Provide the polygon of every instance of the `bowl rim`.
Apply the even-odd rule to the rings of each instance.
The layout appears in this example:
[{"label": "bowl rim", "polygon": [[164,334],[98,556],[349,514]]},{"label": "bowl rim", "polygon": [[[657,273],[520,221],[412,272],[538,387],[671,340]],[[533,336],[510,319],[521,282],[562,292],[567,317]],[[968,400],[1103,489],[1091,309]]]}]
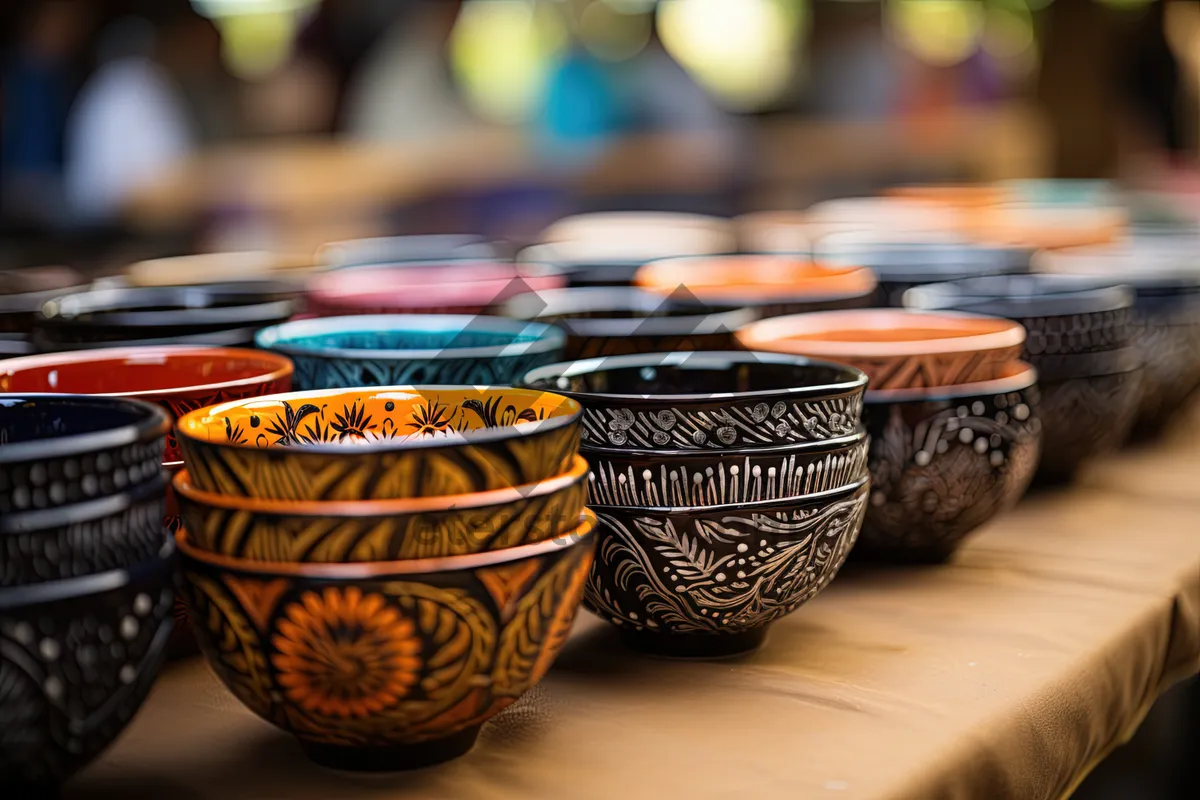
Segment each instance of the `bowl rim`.
[{"label": "bowl rim", "polygon": [[[260,328],[256,326],[247,326],[163,336],[153,336],[143,339],[127,339],[93,342],[63,340],[56,335],[60,330],[69,330],[71,326],[38,326],[29,336],[31,348],[48,347],[60,348],[46,352],[66,352],[145,347],[229,347],[243,349],[252,349],[254,336]],[[87,330],[81,327],[75,331]]]},{"label": "bowl rim", "polygon": [[863,402],[867,405],[879,405],[891,403],[955,400],[977,397],[991,396],[1028,389],[1037,384],[1039,378],[1038,369],[1026,361],[1015,359],[1008,364],[1016,370],[1012,374],[996,379],[959,384],[920,388],[893,389],[866,391]]},{"label": "bowl rim", "polygon": [[174,358],[208,357],[212,359],[237,359],[258,361],[264,369],[262,373],[245,378],[135,391],[91,392],[90,396],[152,399],[165,398],[268,384],[292,375],[295,368],[290,360],[279,354],[254,348],[210,347],[199,345],[164,345],[158,346],[101,348],[29,355],[0,361],[0,378],[13,376],[15,371],[32,368],[53,367],[67,367],[100,361],[160,360],[163,364]]},{"label": "bowl rim", "polygon": [[0,465],[12,464],[51,458],[67,457],[116,448],[137,442],[165,437],[171,429],[171,419],[160,406],[142,400],[117,397],[98,397],[94,395],[50,393],[0,393],[0,408],[29,401],[55,403],[76,407],[108,407],[125,405],[133,412],[138,412],[132,420],[114,428],[52,438],[10,443],[0,447]]},{"label": "bowl rim", "polygon": [[[312,454],[353,456],[367,453],[408,452],[447,447],[465,447],[512,439],[518,440],[578,424],[584,410],[578,400],[559,393],[530,388],[497,385],[478,387],[454,385],[401,386],[343,388],[282,393],[239,399],[191,411],[178,419],[176,428],[179,439],[193,442],[202,447],[235,448],[239,450],[266,453]],[[263,448],[254,445],[215,441],[192,434],[187,428],[196,420],[215,418],[228,411],[259,403],[290,403],[355,393],[372,396],[391,394],[404,394],[424,397],[437,392],[469,392],[474,390],[489,394],[517,391],[522,394],[553,395],[560,397],[569,409],[567,413],[531,422],[464,431],[454,437],[421,439],[408,438],[367,443],[323,443],[307,445],[279,445]]]},{"label": "bowl rim", "polygon": [[[676,256],[651,260],[639,267],[634,277],[634,284],[645,291],[668,296],[683,286],[700,301],[710,298],[724,302],[758,306],[792,302],[815,303],[842,301],[871,296],[878,289],[878,278],[875,272],[865,266],[851,265],[825,266],[809,253],[733,253],[689,256]],[[757,291],[748,291],[746,287],[734,288],[713,285],[698,289],[681,280],[669,286],[661,282],[651,283],[646,278],[658,270],[683,267],[690,263],[722,260],[772,260],[805,264],[819,270],[830,272],[830,276],[814,276],[813,283],[818,284],[839,277],[850,279],[863,285],[836,290],[827,287],[823,290],[798,291],[795,286],[773,293],[763,293],[761,286]]]},{"label": "bowl rim", "polygon": [[5,514],[0,520],[0,537],[11,535],[35,534],[66,525],[88,522],[122,512],[136,504],[150,500],[164,492],[169,485],[168,479],[160,470],[158,474],[133,486],[120,490],[109,495],[43,509],[24,510]]},{"label": "bowl rim", "polygon": [[[662,296],[634,286],[575,286],[517,295],[505,302],[502,312],[515,319],[542,321],[563,329],[570,335],[581,337],[617,337],[622,338],[644,336],[697,335],[727,331],[731,334],[758,318],[754,308],[735,303],[708,304],[698,300],[694,303]],[[614,316],[564,317],[559,315],[583,312],[603,313],[611,311],[654,312],[660,309],[685,312],[661,316],[627,317]],[[543,307],[531,315],[531,307],[540,302]]]},{"label": "bowl rim", "polygon": [[768,364],[806,368],[834,369],[846,377],[842,380],[827,384],[740,392],[661,394],[639,394],[575,391],[564,389],[546,389],[567,397],[627,403],[650,400],[677,403],[703,403],[734,400],[749,400],[786,397],[790,399],[834,396],[861,391],[867,386],[867,375],[855,367],[835,362],[788,354],[757,351],[677,351],[668,353],[634,354],[622,356],[605,356],[557,363],[535,368],[525,373],[517,384],[528,388],[535,381],[564,379],[611,370],[644,367],[678,367],[690,362],[700,365],[709,360],[717,364]]},{"label": "bowl rim", "polygon": [[129,566],[78,576],[0,588],[0,611],[8,611],[66,600],[80,599],[120,589],[160,570],[169,576],[174,572],[174,557],[178,549],[172,537],[164,536],[163,545],[154,556]]},{"label": "bowl rim", "polygon": [[760,512],[769,512],[783,506],[806,504],[834,499],[843,495],[853,495],[870,487],[870,476],[865,476],[846,485],[818,492],[790,497],[733,504],[720,504],[701,506],[647,506],[602,504],[588,502],[588,508],[596,513],[626,514],[645,513],[692,515],[706,515],[741,511],[747,513]]},{"label": "bowl rim", "polygon": [[711,449],[662,449],[628,448],[581,444],[581,455],[599,458],[628,460],[632,458],[669,459],[674,461],[695,460],[720,460],[727,457],[776,457],[781,455],[818,453],[852,448],[870,437],[861,422],[852,433],[828,439],[805,441],[761,447],[747,447]]},{"label": "bowl rim", "polygon": [[[1046,318],[1110,312],[1131,308],[1135,299],[1134,287],[1119,279],[1085,275],[1031,273],[1025,274],[993,275],[927,284],[910,288],[903,295],[904,308],[925,311],[961,311],[1015,319]],[[1018,289],[1025,285],[1025,294]]]},{"label": "bowl rim", "polygon": [[[932,311],[886,308],[822,311],[768,318],[751,324],[736,333],[739,343],[750,349],[787,349],[782,351],[798,354],[804,352],[826,359],[847,358],[851,359],[896,358],[1000,350],[1023,346],[1027,333],[1020,323],[1001,317],[953,311]],[[963,336],[912,340],[860,341],[805,339],[801,345],[788,345],[796,334],[817,334],[830,330],[894,330],[902,327],[904,320],[920,326],[954,328],[955,323],[988,323],[995,329]]]},{"label": "bowl rim", "polygon": [[201,490],[192,485],[186,468],[176,471],[171,480],[172,489],[181,497],[194,504],[231,511],[241,511],[285,517],[335,517],[358,518],[412,514],[451,512],[504,505],[550,495],[586,481],[590,468],[585,459],[576,454],[568,471],[543,480],[499,489],[452,495],[384,500],[314,501],[273,500],[235,496]]},{"label": "bowl rim", "polygon": [[[1200,267],[1185,265],[1184,261],[1195,261],[1194,255],[1190,258],[1172,257],[1168,263],[1160,262],[1162,243],[1171,239],[1200,246],[1200,236],[1185,234],[1166,234],[1159,238],[1141,236],[1108,243],[1038,250],[1031,261],[1033,272],[1051,275],[1070,275],[1117,279],[1133,288],[1138,298],[1162,291],[1190,292],[1200,288]],[[1083,262],[1091,257],[1087,266]],[[1142,263],[1135,266],[1135,260]]]},{"label": "bowl rim", "polygon": [[[287,318],[295,311],[296,301],[283,295],[296,293],[296,284],[273,281],[248,281],[239,283],[147,287],[118,285],[87,288],[81,291],[61,292],[41,305],[36,314],[38,326],[89,328],[120,327],[140,328],[183,327],[189,325],[224,325],[245,327],[256,322]],[[148,298],[153,305],[170,306],[169,310],[147,310],[145,306],[128,305],[128,298]],[[78,316],[98,313],[111,315],[101,322],[79,321]],[[63,302],[75,307],[64,314]],[[224,305],[215,304],[227,300],[232,301]],[[272,294],[281,296],[271,300]]]},{"label": "bowl rim", "polygon": [[402,575],[406,576],[476,570],[539,556],[561,549],[595,542],[597,522],[595,514],[586,507],[581,512],[578,525],[567,532],[545,540],[500,549],[468,554],[417,559],[364,562],[301,562],[253,561],[201,549],[192,544],[184,526],[173,535],[178,549],[185,560],[195,561],[210,567],[253,574],[296,577],[317,580],[373,580]]},{"label": "bowl rim", "polygon": [[[565,346],[566,334],[560,329],[545,323],[515,320],[504,317],[466,314],[378,314],[323,317],[285,322],[262,329],[255,336],[255,346],[292,356],[349,359],[395,360],[492,359],[519,357],[553,352]],[[476,320],[485,323],[488,327],[477,329],[481,332],[515,335],[532,331],[533,340],[499,345],[463,347],[392,349],[304,346],[289,342],[288,338],[321,335],[390,332],[413,333],[448,332],[455,334],[464,332]],[[445,326],[461,323],[457,331],[447,330]]]},{"label": "bowl rim", "polygon": [[[839,257],[872,270],[880,284],[935,281],[941,282],[972,277],[1022,274],[1028,272],[1033,250],[1023,247],[984,244],[967,239],[957,240],[888,240],[877,232],[854,230],[829,233],[813,241],[811,257],[815,263],[837,267]],[[840,243],[851,248],[847,254],[835,249]],[[901,255],[913,259],[913,264]]]},{"label": "bowl rim", "polygon": [[[406,234],[333,240],[324,243],[317,248],[314,255],[314,264],[330,270],[350,269],[360,267],[380,265],[401,267],[410,264],[437,262],[455,262],[463,260],[474,260],[483,256],[470,255],[464,256],[423,257],[411,260],[396,258],[395,254],[406,244],[410,246],[436,242],[442,244],[454,243],[449,250],[477,247],[488,248],[493,258],[499,258],[500,254],[496,252],[496,244],[481,234],[463,233],[429,234]],[[353,256],[367,250],[375,252],[385,251],[389,257],[363,256]]]}]

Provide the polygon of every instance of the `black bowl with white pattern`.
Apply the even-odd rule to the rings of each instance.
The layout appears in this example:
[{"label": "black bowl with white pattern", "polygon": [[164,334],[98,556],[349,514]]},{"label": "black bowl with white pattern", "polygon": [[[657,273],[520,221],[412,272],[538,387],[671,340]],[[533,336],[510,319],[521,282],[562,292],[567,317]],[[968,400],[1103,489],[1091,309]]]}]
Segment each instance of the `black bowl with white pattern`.
[{"label": "black bowl with white pattern", "polygon": [[152,557],[126,570],[115,570],[74,578],[0,590],[0,797],[15,799],[53,795],[64,781],[95,758],[120,735],[144,701],[166,656],[167,644],[172,629],[174,544],[165,542]]},{"label": "black bowl with white pattern", "polygon": [[159,476],[170,420],[159,406],[136,400],[78,395],[33,394],[0,394],[0,516],[50,509],[111,497]]},{"label": "black bowl with white pattern", "polygon": [[852,367],[790,355],[755,352],[673,352],[597,358],[549,365],[524,374],[523,386],[558,393],[578,400],[584,408],[583,447],[612,447],[633,449],[706,450],[771,447],[832,440],[853,434],[859,427],[867,375]]}]

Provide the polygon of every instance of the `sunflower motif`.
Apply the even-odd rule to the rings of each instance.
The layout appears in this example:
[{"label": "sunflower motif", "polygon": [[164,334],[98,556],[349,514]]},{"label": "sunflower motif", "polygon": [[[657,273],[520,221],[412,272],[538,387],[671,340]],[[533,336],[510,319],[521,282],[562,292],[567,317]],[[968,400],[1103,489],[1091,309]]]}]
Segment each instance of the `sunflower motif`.
[{"label": "sunflower motif", "polygon": [[363,594],[359,589],[327,587],[322,593],[305,592],[298,603],[288,604],[271,639],[277,652],[271,659],[289,699],[304,710],[340,718],[363,718],[396,705],[419,680],[421,642],[413,624],[377,594]]},{"label": "sunflower motif", "polygon": [[347,439],[361,439],[366,438],[368,432],[375,430],[377,426],[372,421],[372,417],[366,414],[366,404],[359,406],[356,399],[349,407],[343,406],[343,412],[339,414],[335,413],[335,420],[331,425],[332,429],[336,432],[338,441],[343,441]]},{"label": "sunflower motif", "polygon": [[418,405],[413,412],[413,422],[406,423],[408,427],[414,429],[416,435],[430,435],[446,432],[450,426],[454,416],[458,409],[448,410],[447,407],[435,401],[431,401],[424,405]]}]

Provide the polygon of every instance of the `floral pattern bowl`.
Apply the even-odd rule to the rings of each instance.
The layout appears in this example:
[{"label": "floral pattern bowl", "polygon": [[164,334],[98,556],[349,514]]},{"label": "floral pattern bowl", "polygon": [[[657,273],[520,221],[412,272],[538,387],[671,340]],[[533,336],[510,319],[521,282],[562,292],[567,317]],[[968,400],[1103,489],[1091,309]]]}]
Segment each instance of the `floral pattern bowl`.
[{"label": "floral pattern bowl", "polygon": [[503,387],[397,386],[290,393],[227,403],[191,412],[179,420],[178,432],[192,484],[202,491],[234,496],[281,500],[334,501],[455,495],[518,486],[567,473],[578,451],[582,410],[577,401],[548,392]]},{"label": "floral pattern bowl", "polygon": [[997,317],[945,312],[936,313],[881,309],[865,309],[804,314],[768,319],[747,326],[738,333],[738,340],[746,349],[789,353],[833,360],[851,365],[868,374],[870,390],[934,387],[992,379],[1010,361],[1021,356],[1026,332],[1019,323]]},{"label": "floral pattern bowl", "polygon": [[410,385],[508,385],[532,368],[559,360],[567,338],[561,330],[546,324],[482,316],[458,315],[366,315],[295,321],[260,331],[257,346],[283,354],[295,363],[295,386],[299,391],[377,386]]},{"label": "floral pattern bowl", "polygon": [[182,588],[207,660],[230,691],[257,715],[296,736],[307,755],[318,763],[344,770],[392,771],[426,766],[458,757],[472,748],[481,726],[537,683],[549,669],[572,627],[595,554],[594,517],[586,511],[575,528],[562,536],[516,547],[443,558],[345,564],[308,564],[248,561],[195,548],[184,529],[177,534],[183,565]]},{"label": "floral pattern bowl", "polygon": [[585,501],[588,464],[577,456],[567,472],[535,483],[468,494],[405,499],[326,502],[275,501],[227,496],[198,490],[190,484],[186,470],[176,475],[173,483],[190,541],[196,548],[253,561],[336,562],[387,561],[464,555],[533,543],[563,534],[576,526]]},{"label": "floral pattern bowl", "polygon": [[751,352],[679,352],[606,357],[551,365],[527,373],[522,380],[524,386],[559,393],[583,404],[583,445],[637,449],[713,450],[766,447],[832,440],[855,433],[860,423],[866,376],[856,368],[789,355]]}]

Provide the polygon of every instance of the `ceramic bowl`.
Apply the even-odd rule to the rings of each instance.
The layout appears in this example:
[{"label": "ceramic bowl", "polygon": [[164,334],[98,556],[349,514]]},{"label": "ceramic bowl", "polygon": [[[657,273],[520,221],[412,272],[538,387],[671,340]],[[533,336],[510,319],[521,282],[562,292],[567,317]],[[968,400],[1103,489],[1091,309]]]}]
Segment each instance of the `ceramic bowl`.
[{"label": "ceramic bowl", "polygon": [[[291,387],[292,365],[286,357],[254,350],[225,348],[141,347],[39,355],[0,361],[0,392],[19,392],[73,393],[141,399],[155,403],[168,412],[173,420],[190,411],[230,400],[289,391]],[[167,437],[164,461],[170,463],[183,459],[172,431]]]},{"label": "ceramic bowl", "polygon": [[45,353],[141,347],[173,347],[177,346],[200,347],[253,347],[255,337],[260,327],[250,327],[174,336],[155,337],[143,339],[113,340],[104,340],[92,342],[76,341],[56,341],[52,335],[48,337],[43,330],[37,330],[29,337],[28,353]]},{"label": "ceramic bowl", "polygon": [[604,262],[621,261],[647,261],[665,257],[735,252],[736,240],[731,222],[726,219],[696,214],[668,212],[620,211],[587,213],[560,219],[542,232],[541,242],[554,244],[559,252],[577,258],[587,258]]},{"label": "ceramic bowl", "polygon": [[523,322],[494,317],[463,315],[369,315],[296,321],[261,331],[256,341],[259,347],[285,355],[295,363],[295,385],[298,390],[307,390],[399,385],[509,385],[530,369],[559,360],[567,338],[561,330],[543,323]]},{"label": "ceramic bowl", "polygon": [[45,302],[60,294],[86,285],[88,281],[76,271],[66,267],[51,266],[11,270],[0,270],[0,334],[27,333],[32,330],[37,312]]},{"label": "ceramic bowl", "polygon": [[870,303],[877,286],[875,276],[868,270],[856,267],[824,268],[804,258],[780,255],[738,255],[691,258],[672,258],[649,263],[636,273],[635,285],[665,298],[684,291],[702,302],[751,306],[762,317],[822,310],[863,307]]},{"label": "ceramic bowl", "polygon": [[901,307],[904,292],[913,287],[925,284],[995,275],[1023,273],[1029,270],[1029,251],[1007,247],[987,247],[962,239],[930,236],[920,233],[901,233],[880,231],[838,233],[824,237],[814,244],[813,257],[818,263],[831,266],[855,266],[866,267],[875,273],[879,286],[874,305],[896,308]]},{"label": "ceramic bowl", "polygon": [[597,447],[583,450],[591,469],[588,487],[589,503],[615,506],[686,507],[741,504],[775,500],[842,489],[866,477],[867,437],[863,431],[826,442],[784,446],[713,451],[643,450]]},{"label": "ceramic bowl", "polygon": [[792,210],[773,210],[747,213],[734,219],[740,250],[749,253],[806,254],[811,251],[813,233],[807,212]]},{"label": "ceramic bowl", "polygon": [[131,568],[27,586],[0,589],[0,694],[5,728],[0,736],[0,789],[7,798],[54,796],[61,783],[94,759],[119,736],[146,698],[163,662],[172,621],[174,547],[164,540],[159,553]]},{"label": "ceramic bowl", "polygon": [[678,657],[710,657],[736,654],[758,647],[765,638],[769,624],[810,600],[833,579],[855,544],[866,508],[868,491],[865,478],[850,487],[831,492],[756,503],[699,507],[651,507],[591,506],[598,519],[598,551],[584,596],[587,608],[616,626],[631,647],[655,654]]},{"label": "ceramic bowl", "polygon": [[395,387],[304,392],[227,403],[190,413],[179,420],[178,430],[191,480],[199,490],[235,496],[282,500],[337,500],[391,499],[465,494],[538,482],[568,471],[578,451],[581,408],[575,400],[546,392],[525,389],[451,386]]},{"label": "ceramic bowl", "polygon": [[1118,240],[1125,234],[1129,223],[1127,211],[1122,207],[1087,204],[1077,205],[1057,203],[1031,203],[1018,201],[991,206],[980,210],[970,226],[970,233],[977,241],[1031,249],[1054,249],[1107,244]]},{"label": "ceramic bowl", "polygon": [[0,519],[0,588],[82,576],[130,566],[148,558],[162,547],[165,541],[163,524],[166,477],[157,471],[127,488],[101,498],[45,509],[4,514]]},{"label": "ceramic bowl", "polygon": [[885,309],[871,309],[795,315],[770,319],[751,324],[737,333],[740,344],[750,350],[782,352],[832,360],[851,365],[868,374],[870,390],[938,387],[994,379],[1008,362],[1020,357],[1026,334],[1019,324],[1001,318],[948,312],[921,312]]},{"label": "ceramic bowl", "polygon": [[5,358],[26,355],[32,352],[32,346],[28,341],[27,335],[23,333],[0,333],[0,358]]},{"label": "ceramic bowl", "polygon": [[522,380],[523,385],[572,397],[584,406],[582,440],[585,446],[642,449],[713,450],[777,446],[831,440],[854,434],[860,423],[862,398],[867,379],[863,373],[851,367],[780,354],[733,352],[682,352],[598,358],[552,365],[528,372]]},{"label": "ceramic bowl", "polygon": [[[1070,481],[1082,467],[1115,451],[1127,440],[1136,421],[1142,394],[1142,368],[1135,368],[1078,377],[1039,381],[1040,399],[1037,413],[1042,422],[1043,438],[1042,453],[1037,472],[1037,480],[1042,483],[1059,483]],[[1132,349],[1126,351],[1136,364],[1140,364],[1140,357]]]},{"label": "ceramic bowl", "polygon": [[572,627],[595,554],[594,517],[587,511],[577,528],[562,536],[531,544],[463,556],[354,564],[306,564],[246,561],[192,547],[184,530],[176,535],[183,558],[183,590],[206,657],[222,682],[255,713],[296,736],[311,760],[338,769],[391,771],[430,765],[460,756],[472,747],[482,724],[534,686],[548,671]]},{"label": "ceramic bowl", "polygon": [[576,526],[585,501],[588,464],[578,456],[568,472],[536,483],[464,495],[393,500],[326,502],[270,501],[233,497],[199,491],[190,484],[186,470],[175,477],[174,484],[190,539],[196,548],[251,560],[310,562],[362,562],[455,556],[522,545],[561,535]]},{"label": "ceramic bowl", "polygon": [[307,297],[308,310],[317,316],[442,313],[449,314],[480,314],[498,306],[511,297],[527,292],[561,288],[566,283],[560,276],[517,269],[512,263],[467,261],[366,267],[331,271],[314,277],[310,282]]},{"label": "ceramic bowl", "polygon": [[431,235],[408,235],[350,240],[327,243],[317,250],[316,262],[330,269],[440,261],[493,261],[500,256],[496,247],[481,236],[468,234],[435,234]]},{"label": "ceramic bowl", "polygon": [[1134,431],[1142,437],[1160,434],[1200,388],[1200,268],[1195,264],[1200,237],[1165,235],[1134,240],[1116,246],[1069,249],[1039,253],[1033,262],[1039,272],[1102,277],[1131,285],[1135,292],[1132,322],[1132,340],[1143,356],[1142,395]]},{"label": "ceramic bowl", "polygon": [[663,298],[654,294],[627,287],[584,287],[521,295],[509,301],[503,309],[507,316],[555,324],[568,334],[563,358],[570,360],[637,353],[700,350],[726,350],[737,346],[733,332],[757,318],[754,310],[735,306],[710,306],[680,298]]},{"label": "ceramic bowl", "polygon": [[1042,430],[1036,411],[1038,398],[1036,370],[1024,363],[1014,362],[1006,375],[993,381],[939,388],[868,392],[864,414],[871,439],[868,458],[871,481],[871,497],[861,535],[855,551],[855,558],[902,562],[937,562],[949,558],[969,534],[1018,501],[1033,478],[1038,463]]},{"label": "ceramic bowl", "polygon": [[0,395],[0,515],[47,510],[91,500],[101,500],[158,475],[171,420],[159,407],[139,401],[66,395]]},{"label": "ceramic bowl", "polygon": [[111,287],[56,297],[43,305],[35,326],[35,344],[39,350],[67,350],[98,343],[173,339],[223,333],[246,328],[258,328],[284,321],[295,312],[294,286],[287,284],[247,282],[240,284],[218,286],[141,288]]},{"label": "ceramic bowl", "polygon": [[[289,257],[268,251],[205,253],[148,260],[131,264],[123,270],[124,281],[131,287],[148,287],[197,286],[226,283],[236,284],[251,281],[282,281],[292,279],[313,268],[312,258]],[[292,291],[298,291],[302,288],[298,283]]]},{"label": "ceramic bowl", "polygon": [[517,254],[516,261],[523,269],[536,270],[542,274],[557,275],[571,288],[596,287],[627,287],[631,285],[637,270],[647,261],[641,257],[625,258],[615,255],[594,254],[587,243],[562,242],[536,245],[525,248]]},{"label": "ceramic bowl", "polygon": [[959,209],[914,203],[907,199],[891,197],[846,197],[822,201],[811,206],[806,210],[804,218],[809,238],[814,243],[825,236],[837,233],[858,233],[918,236],[927,240],[939,238],[956,239],[962,236],[963,218]]}]

